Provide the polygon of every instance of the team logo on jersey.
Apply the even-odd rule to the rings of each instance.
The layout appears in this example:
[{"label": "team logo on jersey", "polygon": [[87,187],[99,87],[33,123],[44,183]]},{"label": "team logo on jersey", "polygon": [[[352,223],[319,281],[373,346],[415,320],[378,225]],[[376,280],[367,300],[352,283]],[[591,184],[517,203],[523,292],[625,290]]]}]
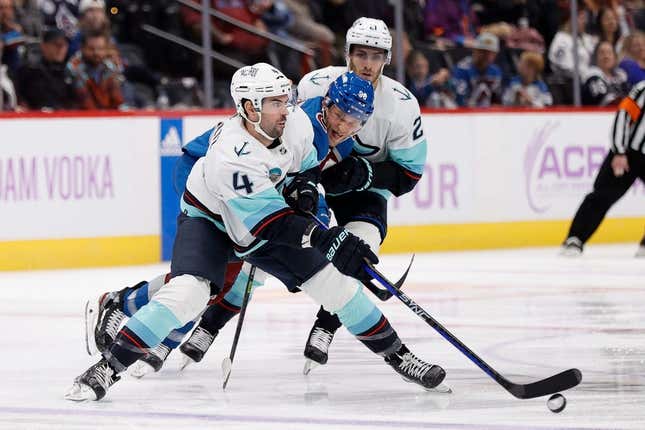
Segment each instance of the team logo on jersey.
[{"label": "team logo on jersey", "polygon": [[329,80],[331,75],[319,76],[320,72],[316,72],[316,73],[309,78],[309,79],[312,83],[316,85],[320,85],[318,81],[318,80],[325,79]]},{"label": "team logo on jersey", "polygon": [[249,145],[249,142],[245,141],[241,148],[240,147],[239,151],[237,147],[234,147],[234,150],[236,154],[240,157],[244,155],[246,155],[250,153],[249,151],[245,151],[246,146]]},{"label": "team logo on jersey", "polygon": [[381,149],[380,147],[367,144],[362,141],[358,135],[353,136],[355,140],[354,149],[357,153],[363,156],[369,156],[378,153]]},{"label": "team logo on jersey", "polygon": [[399,99],[404,101],[411,100],[411,94],[406,90],[401,90],[397,88],[393,88],[393,91],[401,95],[402,97]]},{"label": "team logo on jersey", "polygon": [[277,168],[271,168],[269,171],[269,179],[274,183],[275,183],[279,182],[281,177],[282,177],[282,173],[281,169],[276,167]]},{"label": "team logo on jersey", "polygon": [[282,145],[279,149],[279,154],[281,155],[285,155],[287,152],[287,148],[283,146]]}]

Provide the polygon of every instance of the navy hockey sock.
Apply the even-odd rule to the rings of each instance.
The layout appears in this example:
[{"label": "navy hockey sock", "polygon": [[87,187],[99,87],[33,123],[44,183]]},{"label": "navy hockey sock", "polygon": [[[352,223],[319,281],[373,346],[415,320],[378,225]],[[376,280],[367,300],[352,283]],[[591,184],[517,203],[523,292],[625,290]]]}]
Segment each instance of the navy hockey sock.
[{"label": "navy hockey sock", "polygon": [[373,352],[385,357],[397,351],[401,347],[402,343],[396,332],[385,317],[382,316],[378,323],[365,332],[356,335],[357,339],[359,340]]},{"label": "navy hockey sock", "polygon": [[108,350],[103,353],[104,357],[113,369],[118,373],[122,372],[146,354],[149,347],[144,341],[127,327],[123,327]]}]

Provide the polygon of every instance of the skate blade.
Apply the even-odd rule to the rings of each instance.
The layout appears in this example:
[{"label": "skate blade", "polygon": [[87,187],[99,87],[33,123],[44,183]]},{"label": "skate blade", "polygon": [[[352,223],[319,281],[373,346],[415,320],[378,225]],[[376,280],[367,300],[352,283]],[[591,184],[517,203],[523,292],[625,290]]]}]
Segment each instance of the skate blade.
[{"label": "skate blade", "polygon": [[446,385],[442,383],[437,386],[433,388],[429,389],[426,388],[426,391],[431,392],[433,392],[441,394],[452,394],[453,392],[451,388]]},{"label": "skate blade", "polygon": [[87,300],[85,307],[85,338],[86,350],[89,355],[92,356],[98,353],[98,349],[96,345],[95,336],[95,329],[97,324],[98,318],[98,307],[94,305],[98,303],[98,298],[95,300]]},{"label": "skate blade", "polygon": [[308,375],[311,371],[312,370],[317,367],[321,364],[317,362],[310,359],[306,359],[303,370],[303,375]]},{"label": "skate blade", "polygon": [[140,379],[147,375],[155,372],[154,368],[149,364],[143,361],[139,360],[128,371],[129,374],[135,378]]},{"label": "skate blade", "polygon": [[182,371],[186,369],[189,366],[195,363],[195,361],[193,360],[188,356],[182,353],[182,362],[179,370]]},{"label": "skate blade", "polygon": [[81,384],[75,382],[71,389],[63,396],[67,400],[78,402],[90,401],[91,400],[96,400],[96,396],[93,390],[88,386]]},{"label": "skate blade", "polygon": [[571,258],[575,258],[582,257],[582,251],[577,249],[565,248],[564,248],[560,250],[559,255],[563,257]]}]

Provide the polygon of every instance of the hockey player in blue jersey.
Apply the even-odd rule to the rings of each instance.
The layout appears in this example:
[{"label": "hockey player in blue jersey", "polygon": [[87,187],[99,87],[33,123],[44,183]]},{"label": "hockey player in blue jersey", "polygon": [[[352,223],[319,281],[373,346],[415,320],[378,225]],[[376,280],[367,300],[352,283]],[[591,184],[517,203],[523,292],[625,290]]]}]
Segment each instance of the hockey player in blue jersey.
[{"label": "hockey player in blue jersey", "polygon": [[320,171],[315,150],[311,144],[314,131],[303,110],[298,107],[288,108],[290,84],[284,75],[271,66],[262,63],[238,69],[231,82],[231,92],[239,115],[220,124],[211,137],[209,151],[195,163],[188,178],[182,201],[171,266],[171,279],[153,296],[151,301],[136,312],[119,332],[100,360],[77,378],[65,397],[73,401],[100,400],[111,386],[120,379],[119,375],[159,343],[173,330],[186,324],[205,307],[210,296],[221,287],[227,262],[236,255],[276,277],[290,290],[300,289],[314,300],[336,314],[352,334],[369,349],[382,356],[393,369],[407,380],[428,388],[436,387],[446,375],[443,369],[419,359],[407,349],[387,320],[367,297],[357,281],[370,279],[363,269],[365,261],[376,264],[379,260],[366,243],[340,226],[323,229],[309,217],[300,215],[288,205],[279,190],[296,182],[295,196],[311,189],[309,182],[317,182]]}]

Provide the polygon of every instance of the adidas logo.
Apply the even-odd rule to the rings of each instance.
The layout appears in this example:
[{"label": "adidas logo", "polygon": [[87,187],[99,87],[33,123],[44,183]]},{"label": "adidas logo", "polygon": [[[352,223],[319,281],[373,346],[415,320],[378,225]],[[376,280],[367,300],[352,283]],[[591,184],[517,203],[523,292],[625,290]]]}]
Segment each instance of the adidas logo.
[{"label": "adidas logo", "polygon": [[182,151],[181,149],[182,145],[181,138],[178,131],[176,127],[170,127],[168,131],[164,137],[161,142],[161,155],[181,155]]}]

